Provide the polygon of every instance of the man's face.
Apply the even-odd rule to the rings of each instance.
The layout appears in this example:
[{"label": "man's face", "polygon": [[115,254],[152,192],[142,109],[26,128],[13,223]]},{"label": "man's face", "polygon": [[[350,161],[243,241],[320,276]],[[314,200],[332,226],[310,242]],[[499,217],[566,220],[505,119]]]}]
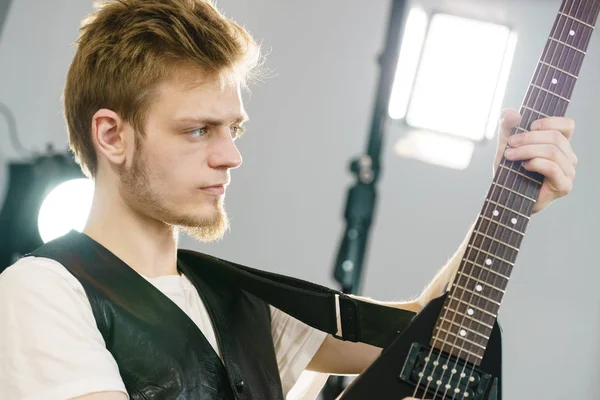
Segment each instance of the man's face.
[{"label": "man's face", "polygon": [[159,84],[156,97],[147,114],[144,139],[136,138],[137,147],[131,163],[120,171],[121,183],[120,192],[129,205],[146,217],[174,226],[178,226],[192,236],[202,241],[210,241],[220,239],[229,227],[224,205],[225,190],[230,180],[229,170],[241,166],[242,158],[233,140],[242,132],[241,125],[246,118],[238,85],[224,85],[217,79],[203,79],[199,73],[195,84],[173,80]]}]

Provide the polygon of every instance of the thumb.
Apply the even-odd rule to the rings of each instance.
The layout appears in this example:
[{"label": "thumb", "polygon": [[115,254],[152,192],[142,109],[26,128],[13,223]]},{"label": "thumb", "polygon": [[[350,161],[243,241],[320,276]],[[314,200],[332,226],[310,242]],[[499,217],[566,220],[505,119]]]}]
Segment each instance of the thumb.
[{"label": "thumb", "polygon": [[497,166],[502,158],[507,144],[508,139],[514,127],[515,127],[520,123],[521,119],[521,115],[514,109],[505,109],[502,110],[499,122],[498,134],[497,151],[496,156],[494,162],[494,171]]}]

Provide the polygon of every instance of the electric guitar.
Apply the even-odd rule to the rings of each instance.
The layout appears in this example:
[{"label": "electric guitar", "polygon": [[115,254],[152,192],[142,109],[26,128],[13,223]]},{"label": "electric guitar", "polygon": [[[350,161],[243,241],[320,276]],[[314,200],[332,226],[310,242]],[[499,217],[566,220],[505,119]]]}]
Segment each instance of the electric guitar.
[{"label": "electric guitar", "polygon": [[[502,157],[453,283],[445,294],[429,303],[413,320],[409,326],[380,356],[366,371],[359,375],[340,397],[344,400],[399,400],[405,397],[438,400],[502,400],[501,338],[497,315],[527,226],[543,180],[542,174],[525,170],[519,162],[511,162]],[[526,132],[534,120],[550,116],[564,116],[589,44],[600,9],[600,0],[563,0],[551,32],[520,109],[522,120],[511,134]]]}]

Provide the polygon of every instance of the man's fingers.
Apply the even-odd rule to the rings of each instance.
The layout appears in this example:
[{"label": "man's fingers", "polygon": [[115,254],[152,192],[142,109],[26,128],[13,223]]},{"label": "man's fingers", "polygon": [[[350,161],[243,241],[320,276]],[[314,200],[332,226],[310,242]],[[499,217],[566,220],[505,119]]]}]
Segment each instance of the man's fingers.
[{"label": "man's fingers", "polygon": [[540,158],[535,158],[535,159],[524,161],[522,164],[524,168],[530,171],[534,171],[544,175],[550,186],[556,197],[563,197],[571,191],[573,187],[573,180],[567,177],[559,166],[555,163],[546,159]]},{"label": "man's fingers", "polygon": [[[575,167],[578,162],[578,160],[567,138],[559,131],[534,131],[512,136],[508,139],[509,146],[515,148],[524,147],[532,145],[544,145],[554,147],[561,151],[570,163]],[[527,158],[524,153],[521,159],[532,158],[536,156],[541,156],[547,158],[552,158],[544,155],[544,151],[539,154]],[[520,151],[516,151],[516,153],[520,153]]]},{"label": "man's fingers", "polygon": [[575,123],[573,119],[565,117],[548,117],[538,120],[537,120],[532,123],[531,130],[555,130],[561,132],[569,141],[572,137],[575,129]]},{"label": "man's fingers", "polygon": [[501,113],[500,124],[500,128],[499,141],[509,136],[513,128],[517,126],[521,120],[521,116],[516,110],[512,109],[504,109]]},{"label": "man's fingers", "polygon": [[566,177],[574,178],[575,174],[575,168],[566,154],[553,145],[543,144],[532,144],[514,148],[510,148],[505,152],[507,160],[522,160],[543,159],[555,164],[557,168],[559,168]]}]

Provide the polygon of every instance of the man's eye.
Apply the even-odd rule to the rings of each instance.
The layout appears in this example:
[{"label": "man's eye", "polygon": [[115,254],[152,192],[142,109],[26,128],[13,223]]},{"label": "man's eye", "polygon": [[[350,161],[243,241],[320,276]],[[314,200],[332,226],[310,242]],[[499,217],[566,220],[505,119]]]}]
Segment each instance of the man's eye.
[{"label": "man's eye", "polygon": [[207,128],[205,127],[201,128],[198,128],[187,132],[187,134],[191,135],[192,136],[199,137],[204,136],[207,132]]},{"label": "man's eye", "polygon": [[234,139],[238,139],[239,138],[244,134],[245,130],[245,128],[241,126],[237,125],[231,127],[231,134]]}]

